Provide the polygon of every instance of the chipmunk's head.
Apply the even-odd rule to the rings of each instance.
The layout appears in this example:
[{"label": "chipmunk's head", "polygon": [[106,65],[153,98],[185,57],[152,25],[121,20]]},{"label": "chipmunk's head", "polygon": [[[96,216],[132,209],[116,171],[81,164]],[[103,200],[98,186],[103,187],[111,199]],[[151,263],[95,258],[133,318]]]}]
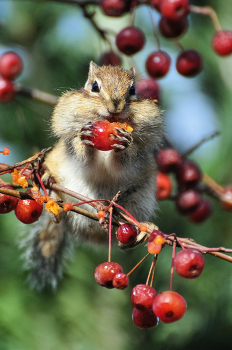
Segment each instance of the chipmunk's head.
[{"label": "chipmunk's head", "polygon": [[135,85],[135,71],[133,67],[129,70],[125,70],[117,66],[104,66],[100,67],[91,61],[90,65],[88,79],[85,85],[85,89],[89,91],[91,96],[93,97],[98,105],[103,117],[111,121],[116,120],[125,119],[127,118],[130,101],[136,99],[137,95]]}]

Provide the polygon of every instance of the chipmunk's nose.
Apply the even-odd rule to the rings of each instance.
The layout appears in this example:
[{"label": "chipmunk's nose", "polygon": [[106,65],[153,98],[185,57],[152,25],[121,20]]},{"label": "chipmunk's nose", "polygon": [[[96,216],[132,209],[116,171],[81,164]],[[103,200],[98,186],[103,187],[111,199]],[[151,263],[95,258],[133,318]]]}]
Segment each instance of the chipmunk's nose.
[{"label": "chipmunk's nose", "polygon": [[122,102],[124,101],[116,100],[117,99],[113,100],[109,103],[108,107],[108,111],[111,113],[121,113],[124,108],[125,104]]}]

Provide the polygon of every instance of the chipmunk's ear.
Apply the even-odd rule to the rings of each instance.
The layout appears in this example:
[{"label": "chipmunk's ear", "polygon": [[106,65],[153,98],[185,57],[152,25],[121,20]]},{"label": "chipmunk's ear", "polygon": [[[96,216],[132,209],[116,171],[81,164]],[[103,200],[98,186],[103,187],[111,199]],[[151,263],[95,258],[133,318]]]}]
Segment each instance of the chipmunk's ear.
[{"label": "chipmunk's ear", "polygon": [[89,76],[92,76],[98,67],[97,63],[96,65],[93,61],[90,62],[89,71]]},{"label": "chipmunk's ear", "polygon": [[85,85],[85,89],[88,89],[89,87],[90,82],[92,81],[92,77],[94,76],[96,71],[98,67],[97,63],[96,65],[92,60],[90,63],[88,77],[87,81]]}]

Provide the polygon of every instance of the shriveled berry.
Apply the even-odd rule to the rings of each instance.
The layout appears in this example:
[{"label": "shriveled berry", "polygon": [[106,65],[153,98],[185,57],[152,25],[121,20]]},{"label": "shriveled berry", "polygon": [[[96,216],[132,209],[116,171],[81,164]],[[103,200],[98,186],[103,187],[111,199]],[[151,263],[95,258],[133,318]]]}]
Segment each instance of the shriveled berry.
[{"label": "shriveled berry", "polygon": [[192,249],[186,249],[179,251],[176,255],[174,261],[174,265],[177,272],[180,276],[185,278],[192,279],[198,277],[202,273],[205,263],[204,258],[202,253],[196,250]]},{"label": "shriveled berry", "polygon": [[156,78],[156,79],[164,77],[168,72],[170,67],[171,60],[169,55],[165,52],[160,50],[161,51],[156,51],[149,55],[146,61],[146,69],[148,73],[151,77]]},{"label": "shriveled berry", "polygon": [[[18,201],[18,198],[11,196],[6,194],[0,193],[0,214],[5,214],[10,212],[15,209],[16,206]],[[4,185],[0,188],[9,189],[13,190],[12,186]]]},{"label": "shriveled berry", "polygon": [[153,100],[160,100],[160,87],[156,80],[151,78],[147,78],[149,79],[142,79],[138,81],[136,85],[136,89],[139,95],[143,96],[145,98]]},{"label": "shriveled berry", "polygon": [[123,244],[129,244],[133,243],[136,239],[137,235],[137,231],[136,227],[133,224],[127,223],[120,225],[116,233],[117,239]]},{"label": "shriveled berry", "polygon": [[166,291],[159,294],[158,294],[154,300],[152,310],[153,308],[153,311],[160,320],[165,323],[171,323],[177,321],[182,318],[186,310],[187,304],[184,298],[179,294],[173,291]]},{"label": "shriveled berry", "polygon": [[131,26],[124,28],[123,30],[119,32],[116,38],[116,44],[119,50],[126,55],[130,56],[140,51],[143,47],[145,43],[145,37],[142,31],[138,28]]},{"label": "shriveled berry", "polygon": [[15,90],[14,85],[10,80],[2,79],[0,77],[0,104],[1,102],[3,103],[10,102],[13,98],[15,94]]},{"label": "shriveled berry", "polygon": [[121,64],[121,60],[120,56],[113,52],[114,51],[111,51],[107,52],[101,57],[100,62],[101,65],[110,65],[114,66],[116,65],[120,66]]},{"label": "shriveled berry", "polygon": [[170,196],[170,195],[172,191],[172,183],[170,178],[166,175],[160,172],[159,172],[156,177],[156,197],[158,200],[162,200],[165,199]]},{"label": "shriveled berry", "polygon": [[158,230],[153,230],[148,239],[147,248],[149,253],[152,254],[159,254],[162,248],[164,243],[165,243],[165,237],[162,231]]},{"label": "shriveled berry", "polygon": [[155,289],[147,285],[143,284],[138,284],[132,289],[131,298],[131,302],[134,307],[141,311],[150,310],[152,309],[153,302],[156,296],[156,292]]},{"label": "shriveled berry", "polygon": [[222,30],[221,31],[217,31],[212,40],[212,46],[214,50],[218,55],[222,56],[226,56],[232,53],[232,31]]},{"label": "shriveled berry", "polygon": [[173,20],[178,20],[188,15],[189,11],[189,1],[187,0],[163,0],[161,4],[161,13],[165,16]]},{"label": "shriveled berry", "polygon": [[15,214],[18,220],[19,220],[25,224],[29,224],[33,223],[38,220],[42,213],[43,209],[43,205],[40,204],[34,200],[26,199],[24,200],[19,200],[15,209]]},{"label": "shriveled berry", "polygon": [[176,68],[179,74],[180,74],[186,77],[193,77],[200,73],[203,67],[203,63],[202,58],[198,51],[194,50],[184,50],[178,57],[176,63]]},{"label": "shriveled berry", "polygon": [[23,64],[21,59],[19,55],[14,52],[6,52],[0,56],[0,74],[3,78],[11,80],[18,76],[21,72],[23,67]]},{"label": "shriveled berry", "polygon": [[190,187],[194,186],[201,180],[202,176],[201,170],[199,168],[197,164],[192,161],[186,161],[181,164],[176,172],[176,178],[179,185],[186,187]]},{"label": "shriveled berry", "polygon": [[210,202],[206,200],[202,200],[195,210],[187,217],[194,223],[201,223],[203,222],[211,216],[212,212],[212,206]]},{"label": "shriveled berry", "polygon": [[125,13],[128,7],[127,4],[128,6],[129,1],[127,0],[101,0],[100,2],[100,6],[102,9],[105,15],[115,17],[119,17]]},{"label": "shriveled berry", "polygon": [[128,278],[127,274],[122,273],[118,273],[114,276],[113,281],[113,287],[114,287],[121,290],[126,289],[124,288],[128,287],[129,282],[129,278]]},{"label": "shriveled berry", "polygon": [[114,262],[106,262],[97,266],[94,272],[94,276],[97,283],[102,286],[107,288],[110,289],[114,288],[113,283],[113,279],[116,274],[121,273],[123,272],[122,268],[118,263]]},{"label": "shriveled berry", "polygon": [[152,310],[142,311],[141,311],[136,308],[134,308],[132,314],[132,319],[135,326],[142,329],[149,329],[156,326],[158,323],[158,319],[157,317]]},{"label": "shriveled berry", "polygon": [[182,213],[188,213],[194,210],[195,210],[202,200],[202,199],[199,193],[196,191],[192,189],[189,189],[179,193],[178,194],[175,201],[177,209]]},{"label": "shriveled berry", "polygon": [[169,38],[175,38],[179,37],[185,33],[188,27],[188,19],[185,17],[184,17],[177,21],[174,21],[169,18],[162,16],[159,22],[159,28],[160,32],[164,37]]},{"label": "shriveled berry", "polygon": [[182,162],[181,156],[175,149],[169,148],[170,149],[165,149],[160,151],[157,156],[157,165],[160,171],[166,173],[173,172],[171,171],[176,171]]}]

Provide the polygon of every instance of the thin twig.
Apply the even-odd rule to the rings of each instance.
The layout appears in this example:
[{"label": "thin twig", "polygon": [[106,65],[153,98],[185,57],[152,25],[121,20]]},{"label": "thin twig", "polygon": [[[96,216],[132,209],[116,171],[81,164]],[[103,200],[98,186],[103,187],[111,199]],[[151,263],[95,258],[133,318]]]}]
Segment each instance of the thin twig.
[{"label": "thin twig", "polygon": [[193,5],[190,5],[190,11],[199,14],[206,15],[210,16],[211,19],[213,24],[216,31],[218,31],[222,30],[222,28],[219,21],[216,13],[214,9],[209,6],[202,7]]},{"label": "thin twig", "polygon": [[0,169],[0,175],[5,172],[9,170],[13,170],[13,169],[21,166],[27,163],[31,162],[35,160],[41,156],[48,152],[53,148],[51,147],[44,149],[37,153],[33,156],[27,159],[17,163],[11,166],[8,166],[2,169]]},{"label": "thin twig", "polygon": [[17,93],[17,94],[35,99],[40,101],[43,102],[53,105],[57,104],[59,98],[53,95],[42,91],[37,89],[27,88],[29,87],[24,87],[19,84],[15,84],[15,90]]},{"label": "thin twig", "polygon": [[204,143],[214,138],[215,137],[220,135],[220,132],[219,131],[215,131],[215,132],[208,136],[203,138],[196,144],[188,150],[183,153],[182,156],[183,157],[187,157],[191,154],[197,149]]}]

